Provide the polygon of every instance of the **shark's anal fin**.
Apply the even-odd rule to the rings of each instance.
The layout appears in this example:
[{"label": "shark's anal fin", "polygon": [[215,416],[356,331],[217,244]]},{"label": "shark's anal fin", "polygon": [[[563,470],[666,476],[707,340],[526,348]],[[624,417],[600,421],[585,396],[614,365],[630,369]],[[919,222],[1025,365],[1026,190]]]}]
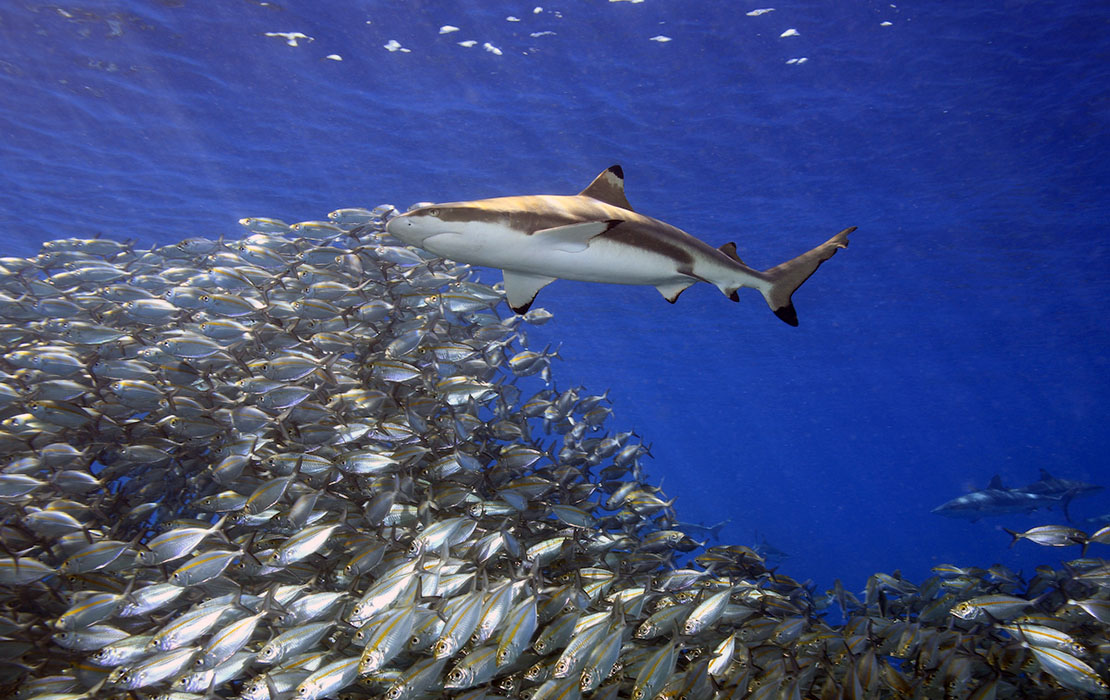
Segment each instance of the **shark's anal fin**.
[{"label": "shark's anal fin", "polygon": [[581,252],[587,249],[591,240],[620,224],[622,220],[604,220],[602,221],[592,221],[538,230],[533,235],[539,237],[545,247],[562,252],[573,253]]},{"label": "shark's anal fin", "polygon": [[580,192],[580,196],[586,196],[633,212],[633,210],[624,193],[624,178],[623,171],[620,165],[614,165],[598,175],[587,188]]},{"label": "shark's anal fin", "polygon": [[516,314],[523,314],[527,312],[532,304],[536,295],[541,289],[555,280],[556,278],[517,272],[509,270],[504,270],[504,283],[508,304]]},{"label": "shark's anal fin", "polygon": [[656,288],[665,299],[670,303],[675,303],[681,293],[694,284],[698,280],[692,279],[683,279],[676,281],[670,282],[656,286]]}]

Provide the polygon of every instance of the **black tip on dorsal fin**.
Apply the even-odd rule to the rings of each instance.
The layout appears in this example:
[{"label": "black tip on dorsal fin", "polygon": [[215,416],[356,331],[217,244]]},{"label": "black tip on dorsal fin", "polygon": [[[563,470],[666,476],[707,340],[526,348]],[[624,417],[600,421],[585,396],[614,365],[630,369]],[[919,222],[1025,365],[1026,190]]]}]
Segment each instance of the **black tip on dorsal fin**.
[{"label": "black tip on dorsal fin", "polygon": [[993,476],[988,485],[988,488],[991,489],[1004,490],[1005,488],[1002,483],[1000,476],[996,474]]},{"label": "black tip on dorsal fin", "polygon": [[624,193],[624,177],[623,170],[620,165],[613,165],[598,175],[589,186],[579,193],[579,196],[586,196],[614,206],[633,211]]}]

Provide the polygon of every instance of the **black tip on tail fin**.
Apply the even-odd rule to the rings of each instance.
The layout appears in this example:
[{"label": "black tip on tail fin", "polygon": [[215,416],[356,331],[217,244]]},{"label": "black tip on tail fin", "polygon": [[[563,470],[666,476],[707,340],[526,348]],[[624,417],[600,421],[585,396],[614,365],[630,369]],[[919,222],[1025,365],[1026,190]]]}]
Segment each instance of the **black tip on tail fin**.
[{"label": "black tip on tail fin", "polygon": [[796,311],[792,303],[790,303],[786,306],[777,308],[778,309],[772,309],[775,315],[790,326],[797,327],[799,323]]}]

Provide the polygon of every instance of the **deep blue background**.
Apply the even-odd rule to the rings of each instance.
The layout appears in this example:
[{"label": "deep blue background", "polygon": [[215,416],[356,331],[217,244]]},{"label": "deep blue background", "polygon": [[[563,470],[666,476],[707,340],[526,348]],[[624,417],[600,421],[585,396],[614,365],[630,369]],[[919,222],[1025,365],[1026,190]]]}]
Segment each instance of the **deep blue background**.
[{"label": "deep blue background", "polygon": [[[1059,553],[1022,542],[1011,551],[1001,525],[1019,529],[1062,520],[1056,512],[965,524],[930,514],[930,508],[999,474],[1013,486],[1033,481],[1039,469],[1108,485],[1110,222],[1108,155],[1110,8],[1106,3],[902,3],[583,2],[532,5],[502,2],[87,2],[59,5],[16,1],[0,10],[0,255],[32,255],[45,239],[98,234],[154,245],[197,235],[240,235],[240,216],[319,219],[337,207],[536,193],[573,193],[612,162],[624,165],[631,204],[716,245],[734,239],[747,263],[768,268],[855,224],[852,246],[822,268],[795,297],[802,325],[794,330],[777,321],[753,292],[734,305],[703,284],[670,307],[654,290],[557,281],[538,298],[557,318],[530,333],[534,345],[562,344],[556,384],[609,392],[615,404],[614,430],[635,429],[653,447],[647,470],[674,497],[684,520],[731,521],[722,539],[751,545],[757,531],[791,555],[781,570],[825,587],[837,576],[858,590],[870,573],[898,569],[919,580],[936,564],[1031,566],[1059,561]],[[1076,502],[1077,519],[1110,512],[1110,495]],[[315,37],[294,47],[264,33],[289,30]],[[757,18],[744,13],[760,6],[777,8]],[[383,49],[392,38],[411,52]],[[462,31],[439,36],[445,23]]]}]

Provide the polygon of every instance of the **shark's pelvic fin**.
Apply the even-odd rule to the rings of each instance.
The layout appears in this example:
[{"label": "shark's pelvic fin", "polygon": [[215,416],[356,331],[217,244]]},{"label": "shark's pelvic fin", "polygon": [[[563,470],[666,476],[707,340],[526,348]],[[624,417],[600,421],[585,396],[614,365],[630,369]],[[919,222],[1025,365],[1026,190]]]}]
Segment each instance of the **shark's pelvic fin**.
[{"label": "shark's pelvic fin", "polygon": [[589,186],[579,193],[580,196],[586,196],[630,211],[634,211],[626,198],[624,191],[624,178],[623,171],[620,165],[614,165],[598,175]]},{"label": "shark's pelvic fin", "polygon": [[569,253],[581,252],[588,248],[590,241],[621,223],[621,220],[606,220],[604,221],[593,221],[538,230],[533,235],[540,237],[544,245],[551,249]]},{"label": "shark's pelvic fin", "polygon": [[557,278],[504,270],[504,284],[508,303],[515,313],[520,314],[526,313],[532,304],[539,290],[554,281]]},{"label": "shark's pelvic fin", "polygon": [[848,241],[847,236],[857,228],[851,227],[842,231],[824,243],[793,259],[763,272],[772,285],[763,292],[765,299],[775,315],[791,326],[798,326],[798,320],[791,298],[792,293],[813,274],[821,263],[833,256],[838,249],[847,247]]}]

